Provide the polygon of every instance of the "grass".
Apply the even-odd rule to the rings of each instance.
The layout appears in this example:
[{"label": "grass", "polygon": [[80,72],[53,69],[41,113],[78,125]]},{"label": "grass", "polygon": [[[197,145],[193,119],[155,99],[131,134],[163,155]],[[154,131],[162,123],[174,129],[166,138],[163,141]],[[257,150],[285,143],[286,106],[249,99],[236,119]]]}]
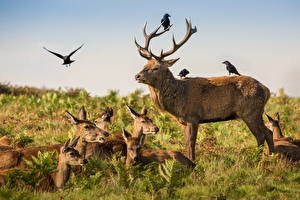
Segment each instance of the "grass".
[{"label": "grass", "polygon": [[[122,160],[114,158],[108,161],[92,160],[84,168],[80,175],[76,176],[72,175],[70,180],[64,189],[53,193],[44,193],[25,186],[21,184],[12,184],[0,187],[0,199],[122,199],[238,199],[300,199],[300,163],[291,163],[281,159],[276,155],[262,155],[263,149],[256,148],[256,140],[242,121],[236,121],[202,124],[199,129],[196,150],[196,168],[192,171],[187,170],[178,164],[171,161],[163,165],[153,164],[145,167],[137,166],[127,171],[124,167]],[[115,113],[110,130],[111,134],[119,132],[124,127],[128,130],[132,129],[131,119],[124,105],[128,104],[138,110],[145,105],[150,109],[149,114],[161,131],[155,136],[146,137],[146,145],[152,148],[158,148],[182,150],[184,143],[181,129],[169,114],[160,112],[152,103],[148,95],[142,95],[142,91],[138,90],[124,97],[119,96],[116,91],[109,91],[107,95],[102,97],[92,97],[84,90],[77,89],[72,93],[50,90],[44,90],[14,87],[7,85],[0,87],[2,91],[0,95],[0,136],[7,135],[14,137],[16,141],[26,146],[45,145],[63,142],[69,137],[73,137],[74,129],[63,117],[64,110],[68,110],[72,113],[76,113],[83,104],[87,108],[89,119],[95,119],[108,107],[114,107]],[[266,112],[272,114],[280,111],[282,129],[286,136],[300,139],[300,98],[292,98],[285,95],[282,89],[277,96],[273,96],[269,101],[266,107]],[[35,173],[43,174],[46,169],[53,169],[53,162],[51,156],[39,155],[35,162],[30,164]]]}]

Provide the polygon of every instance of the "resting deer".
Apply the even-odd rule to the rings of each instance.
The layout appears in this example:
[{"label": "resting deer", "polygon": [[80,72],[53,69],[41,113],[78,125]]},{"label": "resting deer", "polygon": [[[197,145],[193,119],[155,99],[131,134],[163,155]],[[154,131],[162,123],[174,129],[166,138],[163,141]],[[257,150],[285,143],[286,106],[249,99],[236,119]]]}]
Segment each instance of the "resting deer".
[{"label": "resting deer", "polygon": [[298,140],[292,140],[292,139],[288,137],[284,137],[280,127],[280,118],[279,113],[276,113],[274,119],[268,115],[266,114],[267,117],[271,125],[272,131],[273,132],[274,148],[275,152],[276,152],[291,160],[296,161],[300,160],[300,141]]},{"label": "resting deer", "polygon": [[192,27],[191,21],[186,20],[187,27],[187,31],[182,41],[177,44],[173,35],[173,48],[168,51],[161,51],[159,56],[152,53],[149,47],[150,41],[155,37],[162,35],[166,31],[158,32],[160,26],[148,35],[146,32],[146,24],[144,27],[145,46],[143,47],[135,41],[139,53],[143,58],[147,59],[147,63],[142,70],[135,77],[136,81],[149,85],[151,99],[160,110],[166,111],[176,117],[180,123],[184,126],[185,140],[187,156],[194,161],[195,157],[195,146],[199,123],[215,122],[231,120],[240,118],[246,123],[250,130],[256,138],[258,145],[263,145],[266,139],[271,153],[273,150],[273,142],[271,132],[263,123],[262,115],[264,111],[264,107],[270,96],[270,92],[268,88],[256,80],[248,76],[227,77],[229,76],[209,78],[199,78],[201,77],[182,79],[176,79],[168,68],[176,63],[179,59],[164,59],[174,53],[184,44],[188,41],[192,34],[196,33],[198,29]]},{"label": "resting deer", "polygon": [[13,138],[9,136],[2,136],[0,139],[0,151],[4,151],[14,149],[13,144]]},{"label": "resting deer", "polygon": [[[87,148],[87,152],[86,154],[87,158],[94,156],[99,158],[101,159],[110,158],[112,154],[116,153],[117,152],[121,152],[124,156],[126,153],[126,145],[122,136],[122,134],[117,134],[112,138],[108,138],[106,143],[100,144],[89,144]],[[136,112],[136,111],[127,105],[126,106],[127,108],[130,113],[133,120],[133,134],[138,133],[142,126],[143,130],[143,134],[156,134],[159,130],[159,129],[152,121],[147,115],[148,112],[145,106],[140,113]],[[96,124],[101,127],[105,128],[110,121],[110,117],[112,117],[112,113],[113,113],[112,109],[108,109],[106,110],[110,113],[105,112],[101,117],[96,120]],[[85,117],[83,113],[86,113],[82,110],[78,115],[84,118]]]},{"label": "resting deer", "polygon": [[[81,155],[85,156],[86,149],[89,142],[96,142],[101,143],[105,142],[109,134],[105,131],[96,126],[94,123],[87,120],[80,120],[75,117],[66,110],[66,114],[70,122],[76,126],[76,135],[80,137],[78,141],[77,149]],[[21,148],[0,152],[0,169],[19,168],[26,168],[26,164],[23,159],[31,160],[33,156],[37,156],[39,151],[49,151],[54,150],[58,152],[63,144],[56,144],[54,145],[43,146],[37,147],[33,147]]]},{"label": "resting deer", "polygon": [[[63,187],[69,179],[70,178],[71,168],[72,165],[83,165],[87,163],[87,161],[75,148],[79,140],[79,137],[76,139],[69,145],[70,140],[67,141],[60,149],[58,159],[58,163],[57,170],[48,177],[50,179],[41,185],[42,189],[44,189],[48,191],[52,191],[54,188],[59,189]],[[6,170],[0,171],[0,182],[1,184],[5,184],[5,177],[12,169],[8,170]]]},{"label": "resting deer", "polygon": [[177,151],[158,150],[150,149],[144,149],[142,148],[145,135],[143,133],[142,127],[141,129],[138,133],[136,137],[123,129],[123,137],[127,146],[127,150],[126,165],[128,166],[132,164],[138,163],[147,164],[153,162],[161,163],[165,162],[166,159],[171,159],[175,160],[184,165],[191,168],[195,167],[195,165],[191,160],[184,156],[181,152]]}]

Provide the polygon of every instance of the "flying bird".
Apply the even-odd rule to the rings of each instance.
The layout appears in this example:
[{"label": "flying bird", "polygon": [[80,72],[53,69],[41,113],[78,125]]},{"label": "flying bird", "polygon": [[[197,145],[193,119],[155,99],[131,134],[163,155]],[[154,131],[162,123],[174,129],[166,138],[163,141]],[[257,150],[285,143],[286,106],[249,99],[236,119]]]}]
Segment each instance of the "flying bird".
[{"label": "flying bird", "polygon": [[231,73],[238,75],[241,75],[237,70],[235,66],[233,65],[228,61],[223,61],[225,62],[221,62],[226,65],[226,69],[227,69],[229,73],[229,77]]},{"label": "flying bird", "polygon": [[75,61],[76,60],[71,60],[71,56],[77,51],[81,48],[82,48],[83,44],[81,46],[69,54],[70,55],[64,56],[62,55],[49,50],[45,47],[43,47],[45,50],[53,54],[62,59],[63,59],[63,64],[61,65],[66,65],[67,68],[69,66],[70,68],[71,63]]},{"label": "flying bird", "polygon": [[168,29],[170,26],[170,22],[169,17],[172,17],[167,13],[165,14],[164,15],[162,19],[161,18],[161,23],[164,28],[164,30]]},{"label": "flying bird", "polygon": [[178,77],[179,75],[181,79],[182,78],[186,76],[188,73],[189,75],[189,71],[187,69],[183,69],[183,71],[182,69],[178,75]]}]

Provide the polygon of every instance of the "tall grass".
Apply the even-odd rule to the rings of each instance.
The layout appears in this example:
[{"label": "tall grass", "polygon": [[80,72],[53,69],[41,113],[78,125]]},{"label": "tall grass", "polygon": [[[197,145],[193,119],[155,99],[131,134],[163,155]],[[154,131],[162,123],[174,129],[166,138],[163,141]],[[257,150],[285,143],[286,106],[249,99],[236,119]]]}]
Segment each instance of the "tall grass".
[{"label": "tall grass", "polygon": [[[263,155],[263,149],[256,148],[256,140],[242,121],[237,120],[226,122],[202,124],[199,129],[196,150],[196,168],[192,171],[188,171],[177,163],[170,161],[160,165],[154,163],[144,167],[136,166],[128,169],[123,166],[123,158],[104,161],[98,160],[91,160],[77,176],[73,175],[64,189],[53,193],[34,192],[24,185],[9,187],[5,186],[0,189],[0,199],[144,199],[292,199],[300,199],[300,163],[292,163],[279,159],[277,155]],[[180,127],[169,114],[160,112],[152,103],[148,95],[143,95],[142,91],[138,90],[126,96],[119,96],[117,91],[109,91],[107,95],[102,97],[90,97],[86,91],[82,90],[74,95],[58,91],[32,92],[4,92],[0,95],[0,135],[9,135],[23,142],[25,146],[44,145],[64,142],[69,137],[74,137],[74,127],[63,118],[64,109],[76,114],[80,106],[84,105],[88,111],[88,119],[95,119],[108,107],[114,107],[113,124],[109,127],[111,133],[121,132],[121,128],[132,129],[131,118],[124,105],[128,104],[138,110],[145,105],[150,109],[149,115],[159,127],[160,131],[157,135],[146,137],[146,147],[182,150],[184,145],[182,131]],[[300,138],[300,98],[293,98],[286,96],[282,90],[279,95],[271,98],[266,107],[266,112],[272,114],[280,111],[283,131],[287,136],[294,138]],[[41,156],[30,165],[39,172],[49,172],[55,164],[51,163],[47,156]]]}]

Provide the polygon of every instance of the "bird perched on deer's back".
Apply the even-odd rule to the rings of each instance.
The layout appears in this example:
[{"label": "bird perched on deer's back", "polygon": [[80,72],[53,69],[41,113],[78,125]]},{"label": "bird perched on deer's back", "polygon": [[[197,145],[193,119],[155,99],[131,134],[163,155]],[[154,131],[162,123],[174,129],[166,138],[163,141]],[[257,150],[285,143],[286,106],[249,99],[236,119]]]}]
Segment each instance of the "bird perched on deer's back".
[{"label": "bird perched on deer's back", "polygon": [[43,47],[45,50],[53,54],[62,59],[63,59],[63,64],[61,65],[66,65],[66,67],[70,66],[72,62],[76,61],[75,60],[71,60],[71,56],[77,51],[81,48],[82,48],[83,44],[81,46],[72,52],[68,55],[64,56],[62,55],[49,50],[45,47]]},{"label": "bird perched on deer's back", "polygon": [[170,26],[170,22],[169,17],[172,17],[167,13],[165,14],[164,15],[162,19],[161,18],[161,23],[164,28],[164,30],[168,29]]},{"label": "bird perched on deer's back", "polygon": [[228,61],[223,61],[225,62],[221,62],[226,65],[226,69],[227,69],[229,73],[229,77],[231,73],[238,75],[241,75],[237,70],[235,66],[233,65]]},{"label": "bird perched on deer's back", "polygon": [[188,73],[189,75],[189,71],[187,69],[183,69],[183,71],[182,69],[178,75],[178,77],[179,75],[181,79],[182,78],[186,76]]}]

